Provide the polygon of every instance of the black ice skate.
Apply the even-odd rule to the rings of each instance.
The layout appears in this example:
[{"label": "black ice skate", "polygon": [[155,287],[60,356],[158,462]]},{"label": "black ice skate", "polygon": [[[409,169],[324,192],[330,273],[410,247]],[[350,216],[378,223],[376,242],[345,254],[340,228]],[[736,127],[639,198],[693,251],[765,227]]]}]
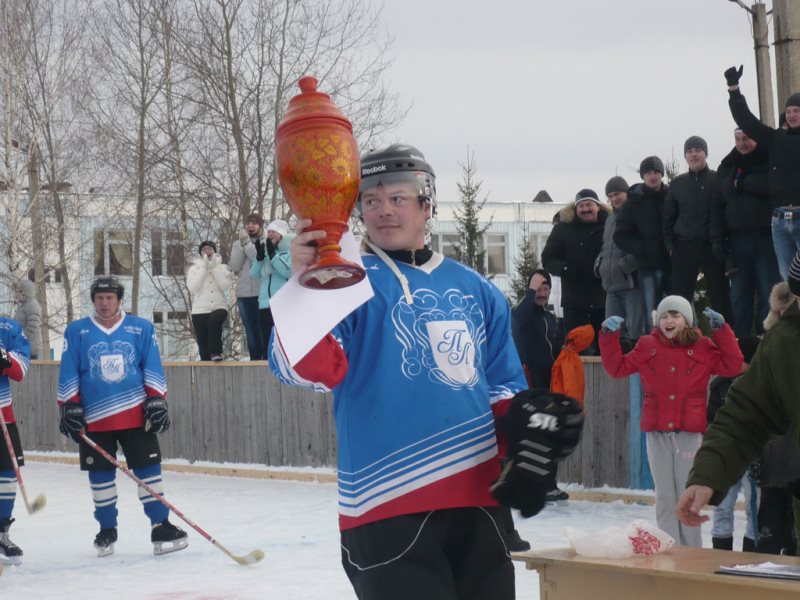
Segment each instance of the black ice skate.
[{"label": "black ice skate", "polygon": [[117,540],[117,528],[103,528],[96,536],[94,542],[94,546],[97,551],[98,558],[113,554],[114,550],[114,544]]},{"label": "black ice skate", "polygon": [[17,565],[21,563],[23,552],[20,548],[9,539],[8,531],[15,519],[5,518],[0,521],[0,564]]},{"label": "black ice skate", "polygon": [[161,523],[153,526],[151,533],[151,540],[154,545],[154,555],[161,555],[182,550],[188,546],[188,538],[186,532],[172,524],[167,519]]}]

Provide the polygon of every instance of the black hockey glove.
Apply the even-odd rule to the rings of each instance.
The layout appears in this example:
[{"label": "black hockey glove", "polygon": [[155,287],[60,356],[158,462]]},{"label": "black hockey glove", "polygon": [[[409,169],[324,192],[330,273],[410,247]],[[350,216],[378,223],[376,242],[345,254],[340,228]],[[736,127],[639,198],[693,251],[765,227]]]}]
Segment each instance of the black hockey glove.
[{"label": "black hockey glove", "polygon": [[257,238],[254,243],[256,250],[256,259],[259,261],[263,261],[266,255],[264,242],[261,238]]},{"label": "black hockey glove", "polygon": [[267,238],[266,245],[266,252],[271,260],[274,256],[276,251],[276,247],[274,243],[273,243],[271,239]]},{"label": "black hockey glove", "polygon": [[743,71],[743,64],[738,69],[734,66],[730,67],[724,71],[724,75],[728,86],[730,87],[739,85],[739,81],[742,75]]},{"label": "black hockey glove", "polygon": [[4,370],[12,366],[12,361],[9,355],[5,349],[0,348],[0,371]]},{"label": "black hockey glove", "polygon": [[144,426],[145,430],[156,434],[166,432],[169,428],[171,423],[168,411],[167,403],[165,397],[154,395],[148,397],[143,404],[145,422]]},{"label": "black hockey glove", "polygon": [[520,510],[523,517],[534,516],[544,507],[549,475],[552,475],[557,463],[566,458],[572,453],[580,440],[583,424],[580,404],[573,398],[544,390],[528,390],[518,394],[512,399],[508,412],[502,419],[501,425],[507,439],[509,456],[504,463],[501,475],[491,488],[492,495],[503,505]]},{"label": "black hockey glove", "polygon": [[80,433],[86,424],[84,418],[84,410],[81,404],[68,402],[60,405],[60,421],[59,428],[61,433],[76,442],[80,442]]}]

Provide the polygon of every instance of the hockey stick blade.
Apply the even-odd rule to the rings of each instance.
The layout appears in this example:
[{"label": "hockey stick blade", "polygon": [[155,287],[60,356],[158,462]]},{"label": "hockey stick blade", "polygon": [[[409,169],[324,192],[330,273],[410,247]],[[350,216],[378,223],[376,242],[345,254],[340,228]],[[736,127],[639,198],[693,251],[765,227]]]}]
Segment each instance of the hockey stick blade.
[{"label": "hockey stick blade", "polygon": [[26,507],[29,514],[35,513],[42,509],[46,506],[46,498],[42,493],[36,497],[32,503],[28,504],[26,502]]},{"label": "hockey stick blade", "polygon": [[247,565],[254,564],[260,561],[265,557],[265,552],[259,549],[257,549],[252,551],[248,554],[244,556],[230,555],[238,564],[243,565]]}]

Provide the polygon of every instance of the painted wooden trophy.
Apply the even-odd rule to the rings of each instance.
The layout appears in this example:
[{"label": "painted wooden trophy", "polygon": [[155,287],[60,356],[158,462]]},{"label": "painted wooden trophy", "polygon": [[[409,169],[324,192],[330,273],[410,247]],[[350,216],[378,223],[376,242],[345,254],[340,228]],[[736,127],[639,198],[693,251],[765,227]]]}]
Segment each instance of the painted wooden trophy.
[{"label": "painted wooden trophy", "polygon": [[326,94],[317,91],[317,80],[309,75],[299,79],[300,93],[292,98],[276,132],[276,158],[279,182],[289,206],[300,219],[309,218],[313,223],[306,230],[323,230],[327,236],[318,241],[319,261],[309,267],[299,277],[300,284],[311,289],[337,289],[356,284],[365,277],[365,270],[357,264],[346,260],[340,255],[340,238],[347,228],[347,223],[357,198],[360,181],[359,149],[352,133],[352,124]]}]

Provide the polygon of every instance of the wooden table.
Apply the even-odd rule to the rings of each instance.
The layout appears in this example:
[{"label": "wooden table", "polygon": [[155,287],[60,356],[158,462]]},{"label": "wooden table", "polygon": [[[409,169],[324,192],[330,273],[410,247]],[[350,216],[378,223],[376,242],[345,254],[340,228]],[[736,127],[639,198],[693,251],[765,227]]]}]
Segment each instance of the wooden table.
[{"label": "wooden table", "polygon": [[727,565],[770,562],[800,566],[800,558],[793,557],[681,547],[676,546],[665,553],[656,556],[621,559],[595,559],[578,556],[571,548],[565,548],[513,553],[512,558],[539,572],[540,586],[540,600],[623,600],[627,599],[662,600],[800,600],[800,581],[715,574],[720,565]]}]

